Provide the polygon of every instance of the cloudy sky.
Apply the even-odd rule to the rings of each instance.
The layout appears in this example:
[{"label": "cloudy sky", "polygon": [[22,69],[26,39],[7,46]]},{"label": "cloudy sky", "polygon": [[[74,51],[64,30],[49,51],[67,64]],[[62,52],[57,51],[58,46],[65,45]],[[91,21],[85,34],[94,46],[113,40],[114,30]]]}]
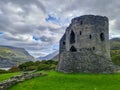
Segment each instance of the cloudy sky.
[{"label": "cloudy sky", "polygon": [[30,54],[36,57],[40,56],[44,56],[55,51],[59,49],[59,41],[61,37],[65,31],[65,29],[68,25],[69,24],[71,19],[74,17],[86,14],[91,14],[107,16],[109,18],[110,26],[110,38],[115,37],[120,37],[120,0],[0,0],[0,45],[7,45],[21,47],[25,48]]}]

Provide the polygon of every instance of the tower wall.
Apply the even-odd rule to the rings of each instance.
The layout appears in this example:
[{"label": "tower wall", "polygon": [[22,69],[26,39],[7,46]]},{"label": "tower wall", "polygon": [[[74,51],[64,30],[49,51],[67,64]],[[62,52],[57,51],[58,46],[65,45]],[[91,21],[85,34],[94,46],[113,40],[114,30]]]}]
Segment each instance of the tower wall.
[{"label": "tower wall", "polygon": [[[58,63],[57,69],[58,71],[69,72],[99,72],[112,72],[114,71],[114,67],[110,59],[110,55],[109,38],[109,26],[108,19],[107,17],[90,15],[85,15],[83,16],[74,18],[69,26],[66,30],[65,34],[62,38],[60,42],[60,52],[61,50],[59,57],[60,55],[59,61],[59,65]],[[64,40],[65,44],[63,45],[61,44]],[[61,47],[64,47],[64,51],[63,49]],[[99,68],[97,67],[100,66]]]}]

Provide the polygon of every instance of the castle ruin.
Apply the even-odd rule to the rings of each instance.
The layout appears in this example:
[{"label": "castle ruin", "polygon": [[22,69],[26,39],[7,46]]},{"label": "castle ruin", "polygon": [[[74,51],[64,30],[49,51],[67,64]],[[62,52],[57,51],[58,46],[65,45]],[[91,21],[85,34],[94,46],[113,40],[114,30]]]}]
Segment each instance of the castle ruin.
[{"label": "castle ruin", "polygon": [[107,17],[101,16],[89,15],[86,15],[78,17],[72,19],[71,23],[67,28],[64,35],[63,36],[60,41],[59,61],[57,68],[58,71],[67,72],[78,72],[95,73],[111,73],[115,71],[114,66],[112,62],[111,63],[110,54],[109,37],[109,22]]}]

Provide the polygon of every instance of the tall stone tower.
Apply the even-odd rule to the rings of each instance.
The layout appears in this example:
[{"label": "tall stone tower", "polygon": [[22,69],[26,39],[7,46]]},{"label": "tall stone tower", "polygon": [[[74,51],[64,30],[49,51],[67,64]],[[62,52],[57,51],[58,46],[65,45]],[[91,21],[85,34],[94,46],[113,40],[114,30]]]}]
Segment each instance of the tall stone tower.
[{"label": "tall stone tower", "polygon": [[109,24],[108,19],[107,17],[90,15],[85,15],[83,16],[77,17],[73,19],[72,18],[71,24],[67,28],[65,33],[61,39],[60,42],[60,49],[59,58],[59,62],[57,66],[57,70],[59,71],[66,72],[78,72],[103,73],[111,73],[115,71],[114,66],[112,62],[111,63],[110,55],[109,38]]}]

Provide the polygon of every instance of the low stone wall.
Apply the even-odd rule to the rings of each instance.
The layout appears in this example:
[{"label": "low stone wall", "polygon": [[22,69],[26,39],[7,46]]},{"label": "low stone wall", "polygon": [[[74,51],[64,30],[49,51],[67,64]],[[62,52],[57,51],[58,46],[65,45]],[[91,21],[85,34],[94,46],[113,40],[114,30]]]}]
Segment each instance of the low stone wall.
[{"label": "low stone wall", "polygon": [[47,74],[37,73],[32,74],[28,73],[24,73],[23,75],[15,76],[11,77],[11,78],[0,83],[0,90],[6,90],[15,84],[19,82],[21,82],[35,77],[42,76],[46,75]]}]

